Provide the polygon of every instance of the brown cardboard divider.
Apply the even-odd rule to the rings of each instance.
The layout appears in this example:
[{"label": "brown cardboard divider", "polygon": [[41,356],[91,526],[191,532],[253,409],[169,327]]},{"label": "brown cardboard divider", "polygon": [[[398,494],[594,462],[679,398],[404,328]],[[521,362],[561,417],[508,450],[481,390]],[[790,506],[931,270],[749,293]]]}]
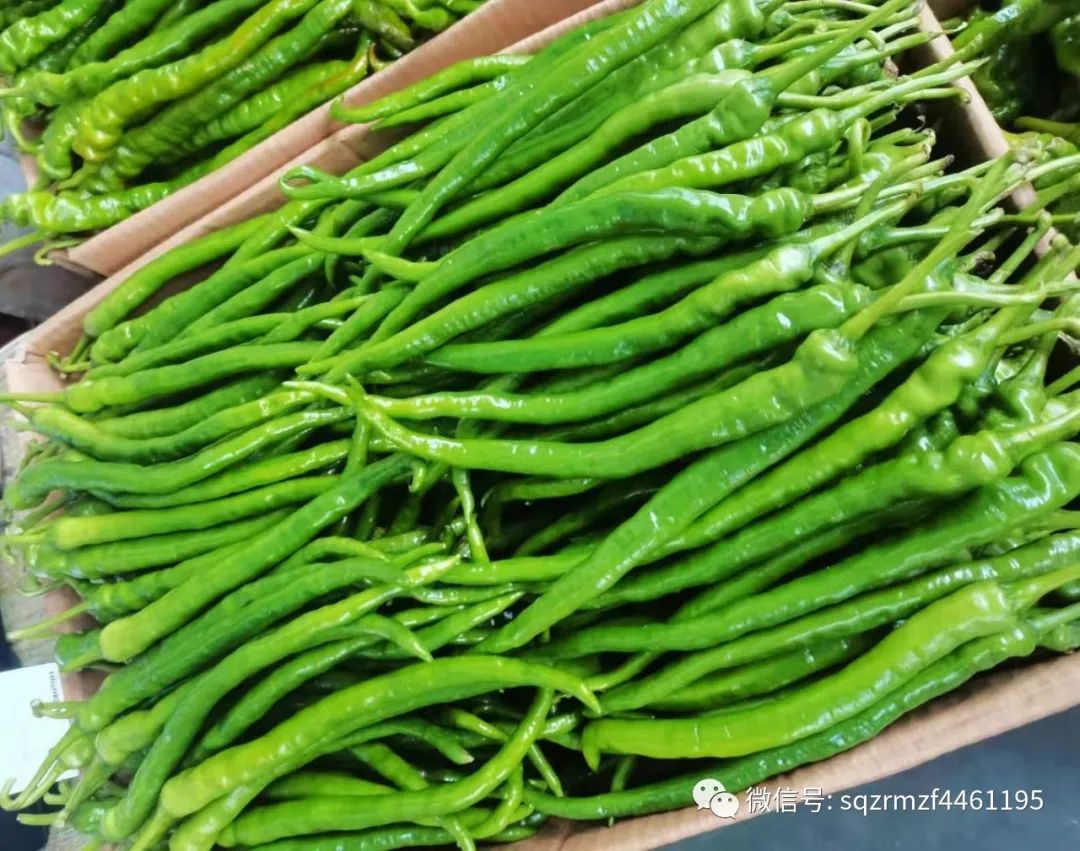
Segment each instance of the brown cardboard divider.
[{"label": "brown cardboard divider", "polygon": [[[214,212],[267,175],[296,160],[342,127],[330,117],[329,104],[319,107],[229,163],[165,199],[66,251],[56,252],[58,262],[107,276],[118,272],[170,238],[180,230]],[[499,51],[569,17],[589,6],[595,0],[490,0],[485,5],[382,71],[361,82],[344,95],[350,105],[367,103],[412,84],[457,61]]]},{"label": "brown cardboard divider", "polygon": [[[1080,704],[1080,654],[1073,654],[978,678],[962,690],[935,701],[886,730],[880,736],[852,750],[761,784],[768,789],[820,789],[830,795],[898,773],[963,746],[969,745]],[[259,212],[275,208],[281,201],[276,175],[293,164],[312,163],[328,169],[345,169],[379,150],[384,141],[364,128],[347,128],[334,134],[228,200],[199,221],[182,229],[34,331],[24,360],[3,365],[11,392],[44,392],[60,389],[64,384],[43,362],[48,351],[68,349],[80,337],[82,316],[129,273],[171,247]],[[513,847],[528,851],[589,851],[650,849],[725,826],[728,822],[693,807],[620,822],[609,828],[600,825],[552,821],[537,837]],[[948,102],[943,126],[952,147],[962,150],[974,161],[998,155],[1007,148],[1003,135],[969,80],[963,82],[971,97],[967,104]],[[632,5],[637,0],[604,0],[568,21],[546,30],[515,49],[533,48],[586,19]],[[923,62],[939,61],[952,50],[945,37],[934,40],[925,50]],[[931,33],[941,29],[929,7],[921,11],[921,27]],[[738,820],[753,817],[744,810]]]}]

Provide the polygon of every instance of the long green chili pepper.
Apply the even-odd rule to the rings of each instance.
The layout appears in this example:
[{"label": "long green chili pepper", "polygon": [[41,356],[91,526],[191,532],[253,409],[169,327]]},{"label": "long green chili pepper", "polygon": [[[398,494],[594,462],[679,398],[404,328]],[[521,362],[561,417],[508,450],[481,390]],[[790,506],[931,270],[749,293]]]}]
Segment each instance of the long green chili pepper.
[{"label": "long green chili pepper", "polygon": [[264,219],[258,216],[232,226],[206,235],[184,246],[183,250],[170,251],[141,268],[105,296],[103,300],[89,311],[83,319],[83,329],[88,336],[96,338],[112,328],[150,298],[172,279],[223,256],[236,248],[263,225]]},{"label": "long green chili pepper", "polygon": [[728,760],[695,773],[618,793],[582,798],[558,798],[531,790],[526,792],[526,799],[539,810],[552,816],[586,820],[646,814],[690,805],[693,783],[705,774],[721,779],[727,789],[734,791],[750,787],[774,775],[788,772],[799,766],[824,759],[852,748],[876,735],[900,717],[940,695],[952,691],[980,672],[995,667],[1006,659],[1027,656],[1035,651],[1037,634],[1028,623],[969,643],[925,669],[892,693],[858,714],[819,733],[796,742],[735,760]]},{"label": "long green chili pepper", "polygon": [[143,69],[158,66],[184,55],[207,36],[263,4],[263,0],[228,0],[209,5],[171,27],[154,34],[109,58],[77,66],[62,74],[36,74],[21,82],[18,92],[44,105],[56,105],[75,98],[97,94],[116,81],[132,76]]},{"label": "long green chili pepper", "polygon": [[[510,184],[467,204],[433,223],[421,234],[424,240],[442,238],[468,229],[497,217],[527,207],[534,199],[552,194],[571,179],[603,161],[606,154],[619,149],[621,143],[638,136],[648,128],[685,116],[709,112],[737,82],[746,79],[748,73],[735,70],[722,70],[714,66],[708,73],[686,76],[613,114],[592,136]],[[756,62],[763,62],[789,48],[787,43],[762,46],[749,44],[729,60],[715,64],[727,69],[744,68]],[[717,58],[724,56],[717,50]]]},{"label": "long green chili pepper", "polygon": [[[1057,504],[1068,492],[1068,483],[1056,477],[1069,474],[1068,470],[1054,469],[1054,462],[1066,461],[1052,451],[1030,460],[1024,474],[971,497],[956,510],[943,516],[940,523],[924,523],[916,534],[869,548],[834,566],[839,570],[825,576],[794,580],[757,596],[732,602],[721,610],[732,618],[726,640],[732,641],[750,631],[778,625],[831,603],[842,602],[855,593],[910,576],[925,568],[951,559],[968,542],[980,543],[1020,524],[1018,505],[1025,500],[1042,511]],[[654,698],[667,693],[672,682],[686,683],[713,669],[713,659],[727,653],[725,648],[685,658],[651,680],[625,686],[608,694],[612,707],[633,704],[647,695]],[[815,598],[794,602],[791,596],[804,593],[808,585],[814,587]],[[1029,480],[1036,477],[1044,479],[1034,484]]]},{"label": "long green chili pepper", "polygon": [[269,40],[282,25],[305,14],[316,4],[316,0],[272,0],[259,8],[228,36],[195,54],[159,68],[145,69],[124,80],[120,80],[93,97],[82,113],[73,146],[78,153],[91,162],[101,161],[116,147],[127,124],[150,113],[162,104],[192,92],[222,72],[232,69]]},{"label": "long green chili pepper", "polygon": [[[332,623],[338,631],[344,630],[351,635],[388,636],[387,627],[403,633],[410,638],[405,642],[419,653],[424,652],[405,627],[394,621],[374,615],[356,617],[351,623],[340,616],[341,605],[326,612],[316,611],[305,615],[263,637],[239,647],[219,662],[186,694],[183,704],[168,717],[158,739],[140,765],[124,799],[107,813],[103,826],[105,836],[112,838],[122,838],[132,834],[154,806],[157,793],[194,739],[207,715],[219,699],[254,672],[318,641],[314,625]],[[351,562],[335,562],[334,573],[342,572]],[[331,620],[331,613],[340,615]]]},{"label": "long green chili pepper", "polygon": [[[382,323],[374,339],[383,342],[405,327],[423,309],[483,275],[505,269],[554,250],[626,232],[659,229],[690,235],[708,233],[736,240],[759,232],[774,237],[794,233],[811,213],[809,199],[787,188],[755,197],[684,193],[681,189],[650,195],[630,195],[599,203],[584,201],[568,215],[540,210],[471,241],[441,261],[433,273],[427,276]],[[303,242],[323,250],[348,250],[347,243],[299,234]]]},{"label": "long green chili pepper", "polygon": [[351,418],[350,411],[302,411],[271,419],[178,462],[164,463],[148,467],[138,463],[67,461],[59,460],[35,466],[7,489],[5,499],[11,506],[24,507],[38,504],[51,490],[60,489],[91,490],[124,493],[165,493],[200,481],[247,458],[267,445]]},{"label": "long green chili pepper", "polygon": [[68,515],[60,518],[37,535],[23,537],[27,543],[43,543],[61,550],[65,550],[140,537],[195,529],[239,519],[311,499],[332,488],[335,483],[334,477],[314,476],[282,483],[198,505],[182,505],[167,509],[86,516]]},{"label": "long green chili pepper", "polygon": [[[628,583],[629,587],[615,592],[616,599],[632,600],[675,591],[723,580],[759,560],[768,557],[811,530],[846,521],[863,512],[870,513],[909,499],[943,499],[988,485],[1009,473],[1024,457],[1065,436],[1075,428],[1071,423],[1060,421],[1055,424],[1002,436],[989,431],[962,437],[942,452],[916,452],[867,469],[842,481],[833,488],[807,498],[775,514],[685,558]],[[701,613],[722,604],[722,585],[685,606],[685,616]],[[919,470],[905,482],[907,469]]]},{"label": "long green chili pepper", "polygon": [[[727,639],[726,635],[743,632],[741,625],[722,626],[719,618],[700,611],[696,617],[680,621],[679,626],[694,624],[688,631],[686,640],[676,639],[669,641],[657,634],[656,648],[671,644],[696,645],[693,649],[716,645],[699,654],[685,657],[658,674],[610,694],[611,708],[626,709],[645,695],[663,695],[673,684],[690,682],[706,671],[763,658],[771,652],[791,646],[802,646],[819,639],[858,634],[894,622],[961,585],[984,579],[1007,581],[1034,576],[1068,566],[1074,558],[1078,540],[1075,533],[1061,533],[990,559],[959,564],[885,588],[871,592],[737,639]],[[611,641],[600,638],[597,649],[627,648],[614,636],[624,628],[616,627],[610,630]],[[764,603],[749,597],[730,610],[738,616],[738,608],[747,611]],[[575,653],[575,638],[551,649],[552,654]],[[778,599],[794,589],[778,586],[763,596],[766,603],[769,594]]]},{"label": "long green chili pepper", "polygon": [[64,551],[53,551],[44,546],[32,554],[28,564],[36,570],[80,578],[95,579],[122,573],[135,573],[146,569],[179,561],[246,539],[272,524],[271,518],[281,519],[281,514],[272,512],[268,515],[214,527],[198,532],[186,532],[175,535],[153,536],[142,539],[105,544]]},{"label": "long green chili pepper", "polygon": [[275,394],[213,414],[197,425],[166,437],[134,439],[115,435],[60,407],[35,407],[27,412],[34,429],[45,435],[92,456],[97,460],[139,463],[156,463],[178,459],[234,433],[289,413],[313,400],[310,394],[286,392]]},{"label": "long green chili pepper", "polygon": [[[272,773],[276,766],[301,753],[317,751],[348,732],[419,707],[484,693],[512,685],[535,685],[572,695],[588,707],[597,701],[575,676],[552,668],[506,658],[474,656],[442,659],[388,673],[332,695],[302,711],[253,742],[228,749],[172,778],[162,791],[162,805],[175,816],[187,815],[241,784]],[[535,723],[542,727],[548,707],[536,714]],[[530,744],[535,735],[530,733],[518,746]],[[272,743],[281,747],[266,747]]]},{"label": "long green chili pepper", "polygon": [[[478,118],[482,115],[486,124],[472,127],[480,133],[462,147],[405,211],[392,230],[384,247],[391,254],[398,253],[450,201],[515,139],[611,71],[625,64],[647,49],[660,43],[706,13],[712,4],[704,1],[688,0],[681,8],[672,8],[649,2],[631,11],[625,23],[600,33],[592,42],[570,52],[558,65],[558,85],[551,82],[530,87],[525,82],[538,63],[526,64],[519,84],[482,103]],[[512,110],[501,110],[503,102],[515,104]]]},{"label": "long green chili pepper", "polygon": [[[663,744],[656,741],[654,721],[601,720],[590,723],[583,732],[583,753],[595,764],[599,751],[657,754],[655,745],[667,746],[666,755],[736,756],[781,745],[816,733],[863,710],[963,644],[978,638],[1014,629],[1019,625],[1017,616],[1032,604],[1026,584],[1001,585],[988,582],[974,584],[934,603],[905,622],[870,651],[837,674],[778,699],[742,712],[737,709],[706,718],[666,722]],[[1062,571],[1071,576],[1077,569]]]},{"label": "long green chili pepper", "polygon": [[76,67],[114,55],[126,43],[132,43],[146,32],[169,6],[169,0],[135,0],[135,2],[127,2],[85,41],[77,50],[72,58],[72,66]]},{"label": "long green chili pepper", "polygon": [[128,376],[122,375],[86,380],[53,397],[30,397],[25,394],[20,398],[32,401],[57,401],[68,405],[74,412],[91,413],[110,407],[129,405],[169,396],[223,379],[252,372],[293,367],[306,362],[318,348],[319,343],[293,342],[261,346],[256,344],[218,351],[196,358],[186,364],[169,365]]},{"label": "long green chili pepper", "polygon": [[310,53],[321,37],[334,28],[350,10],[350,0],[322,0],[310,8],[294,28],[269,40],[247,58],[207,85],[163,110],[142,126],[126,134],[117,144],[105,167],[109,174],[129,179],[139,174],[161,154],[177,148],[183,149],[191,134],[193,121],[207,121],[217,117],[276,78]]},{"label": "long green chili pepper", "polygon": [[222,562],[213,576],[187,582],[172,591],[156,604],[149,606],[128,621],[111,624],[103,635],[103,647],[109,657],[130,658],[168,633],[172,626],[182,624],[205,603],[265,570],[276,561],[290,554],[316,535],[323,527],[349,512],[351,503],[359,503],[385,484],[399,477],[408,466],[408,462],[395,456],[372,465],[354,476],[331,487],[280,523],[253,539],[248,550]]},{"label": "long green chili pepper", "polygon": [[870,634],[827,640],[730,670],[704,677],[654,704],[656,710],[681,712],[715,710],[751,698],[767,694],[798,682],[821,671],[830,669],[863,653],[871,644]]},{"label": "long green chili pepper", "polygon": [[171,407],[163,407],[97,419],[93,422],[97,428],[111,434],[132,438],[144,439],[177,433],[200,423],[205,419],[227,408],[259,399],[277,387],[279,382],[273,373],[244,378],[209,391],[203,395]]},{"label": "long green chili pepper", "polygon": [[[316,472],[329,469],[346,458],[350,449],[350,440],[332,440],[304,449],[258,460],[229,469],[187,487],[159,494],[124,494],[110,493],[106,495],[109,503],[121,508],[148,509],[198,504],[304,477]],[[392,447],[372,441],[371,449],[385,455]]]},{"label": "long green chili pepper", "polygon": [[0,72],[9,75],[26,66],[30,61],[67,36],[91,19],[102,4],[104,0],[63,0],[55,6],[34,16],[22,18],[0,32]]},{"label": "long green chili pepper", "polygon": [[[522,340],[450,345],[428,356],[428,360],[437,365],[466,370],[476,369],[482,363],[487,365],[484,371],[535,371],[554,368],[562,369],[612,362],[666,348],[691,334],[706,331],[741,304],[763,297],[796,289],[810,279],[820,259],[838,249],[865,229],[901,213],[903,206],[885,209],[865,219],[806,243],[784,244],[743,266],[723,273],[666,309],[615,324],[607,323],[604,327]],[[352,359],[362,363],[366,353],[361,350]],[[715,335],[722,339],[729,332],[717,330]]]},{"label": "long green chili pepper", "polygon": [[[656,516],[670,516],[666,510],[658,515],[656,502],[670,499],[679,490],[668,486],[637,513],[648,526],[642,535],[631,521],[619,530],[625,534],[610,536],[611,551],[594,553],[593,557],[556,582],[538,601],[498,634],[481,645],[482,649],[504,649],[518,646],[615,583],[658,543]],[[955,244],[964,244],[970,236],[966,229],[987,198],[999,189],[996,180],[988,179],[987,184],[974,194],[953,227],[951,234],[905,276],[888,295],[846,323],[837,335],[854,361],[852,369],[858,366],[858,343],[844,336],[844,327],[867,328],[866,317],[873,317],[888,301],[912,287],[927,284],[924,276],[933,272],[943,256],[952,251]],[[685,526],[694,516],[679,512],[672,519],[673,531]],[[1005,173],[1009,163],[1002,161],[994,167],[998,178]],[[848,370],[846,380],[838,381],[834,393],[850,380],[852,373]],[[709,406],[708,398],[683,410]],[[819,384],[825,377],[819,374],[812,381]],[[759,410],[756,403],[742,411]],[[707,456],[706,461],[716,463],[716,456]],[[790,410],[787,420],[800,413]],[[684,512],[686,507],[680,503],[679,511]]]},{"label": "long green chili pepper", "polygon": [[312,87],[345,71],[348,64],[345,60],[329,60],[302,66],[267,88],[253,94],[223,114],[207,122],[191,136],[182,140],[182,145],[172,151],[163,153],[159,160],[164,162],[179,160],[186,154],[225,140],[236,138],[256,129],[281,109]]}]

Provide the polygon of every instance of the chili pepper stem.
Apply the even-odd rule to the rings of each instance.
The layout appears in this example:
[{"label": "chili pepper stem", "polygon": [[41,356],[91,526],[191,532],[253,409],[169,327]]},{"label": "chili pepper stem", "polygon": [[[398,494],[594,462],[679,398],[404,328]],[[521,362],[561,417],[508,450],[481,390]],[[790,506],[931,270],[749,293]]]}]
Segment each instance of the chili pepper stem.
[{"label": "chili pepper stem", "polygon": [[48,358],[51,366],[61,372],[68,372],[85,371],[71,368],[71,364],[80,364],[86,354],[92,341],[87,334],[83,333],[76,344],[68,355],[62,356],[55,352],[50,352]]},{"label": "chili pepper stem", "polygon": [[22,249],[38,243],[45,239],[47,235],[40,231],[35,231],[16,237],[1,246],[0,247],[0,259]]},{"label": "chili pepper stem", "polygon": [[1051,396],[1055,396],[1065,392],[1074,387],[1080,380],[1080,366],[1076,366],[1054,381],[1047,385],[1046,390],[1047,394]]},{"label": "chili pepper stem", "polygon": [[11,410],[28,419],[32,415],[33,408],[21,404],[16,402],[7,403],[7,405]]},{"label": "chili pepper stem", "polygon": [[[988,172],[993,165],[993,161],[987,161],[955,174],[941,175],[925,180],[922,184],[924,194],[928,195],[962,186],[966,186],[973,189],[980,185],[982,179]],[[883,191],[882,197],[887,198],[902,192],[908,184],[904,183],[890,187]]]},{"label": "chili pepper stem", "polygon": [[[924,151],[911,156],[898,165],[897,172],[902,168],[911,169],[912,180],[896,186],[893,191],[882,190],[879,195],[883,201],[903,194],[922,199],[927,193],[927,187],[934,186],[934,180],[922,180],[923,176],[936,174],[948,164],[946,158],[927,163]],[[815,215],[821,215],[839,211],[864,200],[872,189],[873,183],[868,184],[861,181],[849,187],[813,196],[812,204]]]},{"label": "chili pepper stem", "polygon": [[948,67],[924,77],[917,74],[904,78],[889,88],[842,112],[845,123],[851,123],[860,118],[865,117],[917,93],[943,85],[970,74],[983,64],[982,59],[952,67]]},{"label": "chili pepper stem", "polygon": [[[1075,125],[1043,118],[1028,116],[1021,116],[1015,122],[1020,129],[1049,134],[1065,138],[1074,130]],[[1,90],[0,96],[3,96]]]},{"label": "chili pepper stem", "polygon": [[67,801],[70,793],[66,787],[61,787],[58,792],[54,793],[50,792],[45,794],[42,799],[42,803],[51,806],[63,806]]},{"label": "chili pepper stem", "polygon": [[48,240],[34,251],[33,259],[36,265],[43,266],[48,266],[55,265],[56,260],[48,255],[55,250],[60,250],[80,244],[83,240],[77,237],[67,237],[58,239]]},{"label": "chili pepper stem", "polygon": [[164,809],[159,806],[134,837],[128,851],[147,851],[158,846],[165,838],[170,828],[174,826],[178,820],[167,813]]},{"label": "chili pepper stem", "polygon": [[93,664],[105,660],[99,649],[91,649],[66,661],[60,668],[61,672],[67,673],[81,671]]},{"label": "chili pepper stem", "polygon": [[[906,296],[896,308],[897,312],[903,312],[941,306],[945,307],[966,305],[990,307],[994,306],[1039,305],[1049,298],[1076,292],[1080,287],[1080,282],[1062,282],[1060,286],[1041,288],[1025,292],[1009,292],[1007,288],[1001,291],[975,291],[924,293]],[[1011,334],[1005,334],[1002,339],[1002,344],[1007,345],[1020,341],[1011,339]],[[1029,336],[1040,336],[1037,332]],[[1026,329],[1018,329],[1015,333]]]},{"label": "chili pepper stem", "polygon": [[[345,388],[316,381],[291,380],[282,383],[284,387],[301,390],[306,390],[317,394],[328,400],[343,406],[347,406],[352,404],[349,393]],[[356,389],[363,393],[362,386],[357,383]]]},{"label": "chili pepper stem", "polygon": [[30,393],[0,394],[0,404],[16,403],[21,402],[36,402],[58,404],[62,404],[64,397],[64,393],[62,392],[44,393]]},{"label": "chili pepper stem", "polygon": [[80,704],[76,701],[55,701],[49,702],[35,701],[32,705],[32,710],[34,715],[40,717],[63,719],[73,718],[78,710]]},{"label": "chili pepper stem", "polygon": [[[1080,153],[1077,153],[1052,159],[1047,162],[1036,165],[1031,168],[1027,175],[1028,180],[1033,182],[1059,171],[1069,171],[1080,166]],[[1069,179],[1075,179],[1075,175]]]},{"label": "chili pepper stem", "polygon": [[51,762],[47,756],[43,766],[20,793],[13,797],[10,792],[14,782],[14,778],[8,778],[0,792],[0,809],[7,811],[23,809],[37,803],[49,790],[66,768],[58,758],[64,751],[60,750]]},{"label": "chili pepper stem", "polygon": [[56,825],[59,821],[60,811],[46,813],[20,813],[16,818],[19,823],[28,826],[35,826],[44,827]]},{"label": "chili pepper stem", "polygon": [[978,234],[973,225],[986,204],[999,193],[1001,183],[1011,165],[1010,157],[1002,157],[997,160],[988,172],[984,181],[971,196],[950,228],[949,232],[927,256],[898,283],[881,298],[846,322],[840,330],[851,339],[858,339],[883,317],[893,311],[898,304],[916,288],[922,286],[925,279],[942,262],[953,257]]},{"label": "chili pepper stem", "polygon": [[75,808],[90,798],[107,782],[114,772],[115,767],[108,764],[100,755],[95,753],[90,764],[81,771],[79,778],[58,815],[57,823],[61,825],[65,824]]},{"label": "chili pepper stem", "polygon": [[838,250],[870,229],[881,223],[900,216],[918,201],[919,196],[914,195],[870,213],[846,226],[822,237],[809,244],[813,252],[820,257],[825,257]]},{"label": "chili pepper stem", "polygon": [[44,532],[24,532],[8,535],[0,536],[0,545],[7,546],[13,545],[18,546],[32,545],[44,541]]},{"label": "chili pepper stem", "polygon": [[27,577],[20,589],[20,593],[26,596],[39,596],[53,591],[58,589],[64,585],[63,580],[56,580],[47,584],[42,582],[36,577]]},{"label": "chili pepper stem", "polygon": [[755,56],[755,62],[765,63],[783,56],[791,51],[819,44],[832,38],[831,33],[821,32],[816,32],[805,35],[793,37],[784,41],[772,42],[761,46]]},{"label": "chili pepper stem", "polygon": [[1008,583],[1003,586],[1014,610],[1022,611],[1036,604],[1041,598],[1065,585],[1080,579],[1080,563],[1050,572],[1034,578]]},{"label": "chili pepper stem", "polygon": [[1066,333],[1075,336],[1080,335],[1080,319],[1070,317],[1045,320],[1019,327],[1006,332],[1000,337],[1001,346],[1011,345],[1048,334]]},{"label": "chili pepper stem", "polygon": [[632,679],[660,655],[660,653],[646,652],[633,655],[618,667],[609,672],[589,678],[586,683],[592,691],[608,691]]},{"label": "chili pepper stem", "polygon": [[1029,614],[1027,618],[1028,622],[1038,633],[1043,634],[1057,627],[1072,623],[1080,618],[1080,602],[1058,609],[1047,611],[1041,611],[1036,614]]},{"label": "chili pepper stem", "polygon": [[1010,433],[1002,439],[1013,458],[1019,460],[1031,452],[1033,447],[1071,438],[1080,430],[1080,406],[1065,414],[1032,426]]},{"label": "chili pepper stem", "polygon": [[863,15],[868,15],[879,8],[871,4],[856,2],[856,0],[793,0],[785,5],[786,10],[794,12],[804,11],[837,10],[847,11]]},{"label": "chili pepper stem", "polygon": [[830,41],[822,47],[792,61],[763,72],[776,92],[783,92],[825,62],[838,54],[879,25],[888,20],[896,11],[909,5],[910,0],[889,0],[860,21],[843,30],[843,34]]},{"label": "chili pepper stem", "polygon": [[70,620],[81,614],[89,611],[89,604],[86,600],[51,618],[45,619],[27,627],[7,633],[9,639],[15,641],[33,640],[46,638],[56,634],[53,628]]}]

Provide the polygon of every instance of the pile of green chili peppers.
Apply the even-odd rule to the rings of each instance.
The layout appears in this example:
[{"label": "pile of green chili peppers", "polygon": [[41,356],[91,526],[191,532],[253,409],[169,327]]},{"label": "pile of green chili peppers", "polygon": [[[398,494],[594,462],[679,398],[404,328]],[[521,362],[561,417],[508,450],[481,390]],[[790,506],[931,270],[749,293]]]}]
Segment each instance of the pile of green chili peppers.
[{"label": "pile of green chili peppers", "polygon": [[[1075,0],[1010,0],[995,8],[974,7],[964,21],[948,22],[947,28],[957,28],[952,43],[961,55],[985,54],[989,59],[971,78],[999,124],[1006,130],[1006,134],[1046,134],[1060,139],[1057,144],[1072,149],[1080,145],[1080,3]],[[1064,197],[1047,202],[1047,208],[1060,215],[1071,214],[1080,220],[1080,202],[1074,197]],[[1080,222],[1063,222],[1061,229],[1074,241],[1080,238]]]},{"label": "pile of green chili peppers", "polygon": [[483,0],[214,0],[207,2],[156,0],[58,0],[54,2],[4,3],[0,23],[0,76],[7,82],[0,92],[0,120],[20,150],[36,159],[39,184],[0,202],[0,218],[34,229],[38,241],[66,242],[115,224],[229,162],[315,108],[326,103],[482,5]]},{"label": "pile of green chili peppers", "polygon": [[[25,566],[26,593],[74,592],[75,606],[12,637],[54,642],[63,669],[104,674],[92,698],[34,707],[72,724],[25,789],[3,788],[0,803],[30,822],[72,825],[96,842],[130,849],[239,847],[299,851],[506,843],[531,836],[550,818],[599,821],[691,806],[694,781],[713,776],[734,792],[861,744],[913,709],[1002,664],[1080,646],[1080,404],[1070,339],[1078,332],[1080,250],[1059,233],[1050,203],[1077,195],[1080,154],[1049,135],[1030,134],[1003,158],[959,168],[938,146],[921,104],[959,96],[954,82],[978,66],[965,56],[897,78],[885,71],[891,57],[927,41],[907,0],[648,0],[567,33],[532,56],[472,58],[361,110],[334,106],[339,118],[413,129],[344,176],[301,166],[283,177],[284,206],[166,253],[133,274],[85,315],[83,339],[53,366],[76,379],[59,392],[3,397],[38,437],[6,491],[5,549]],[[1011,213],[1002,201],[1027,181],[1041,188],[1032,207]],[[197,272],[198,282],[162,299],[166,285]]]},{"label": "pile of green chili peppers", "polygon": [[974,50],[988,57],[988,62],[973,75],[973,80],[999,123],[1005,127],[1056,133],[1075,142],[1080,140],[1080,134],[1070,123],[1080,119],[1080,3],[1069,0],[1010,0],[999,4],[975,4],[964,19],[946,22],[946,28],[956,30],[951,40],[959,52]]}]

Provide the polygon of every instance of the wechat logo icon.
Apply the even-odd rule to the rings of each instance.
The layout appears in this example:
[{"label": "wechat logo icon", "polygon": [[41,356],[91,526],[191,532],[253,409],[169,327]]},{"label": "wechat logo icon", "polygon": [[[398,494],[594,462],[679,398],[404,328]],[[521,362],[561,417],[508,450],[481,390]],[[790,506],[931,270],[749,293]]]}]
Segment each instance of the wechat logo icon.
[{"label": "wechat logo icon", "polygon": [[739,810],[740,806],[738,798],[734,794],[727,792],[723,784],[712,778],[705,778],[696,783],[693,790],[693,798],[699,810],[708,809],[718,818],[734,820]]}]

